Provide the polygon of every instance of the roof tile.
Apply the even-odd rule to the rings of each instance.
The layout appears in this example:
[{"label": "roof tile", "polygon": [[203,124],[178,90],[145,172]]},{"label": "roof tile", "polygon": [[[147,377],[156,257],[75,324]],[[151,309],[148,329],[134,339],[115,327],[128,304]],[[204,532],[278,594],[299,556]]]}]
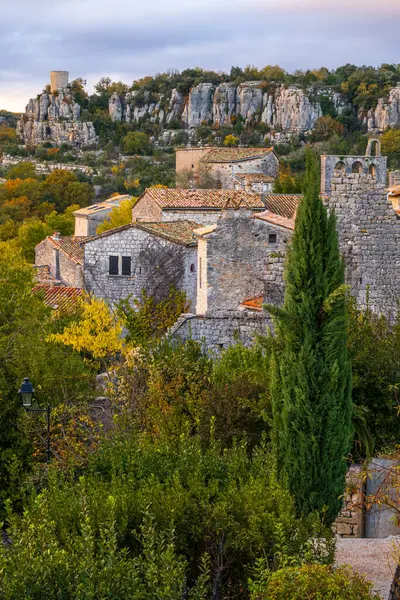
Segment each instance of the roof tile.
[{"label": "roof tile", "polygon": [[181,221],[163,222],[135,222],[113,229],[106,231],[91,238],[88,241],[96,240],[113,235],[122,231],[133,229],[139,229],[147,232],[151,234],[185,246],[197,245],[197,239],[193,232],[201,226],[197,223],[192,221],[180,220]]},{"label": "roof tile", "polygon": [[241,191],[222,189],[179,189],[147,188],[143,195],[150,195],[155,202],[163,209],[192,209],[196,210],[203,209],[213,209],[222,210],[228,201],[232,201],[238,205],[243,200],[249,208],[262,210],[264,205],[259,194],[252,194]]},{"label": "roof tile", "polygon": [[71,308],[75,306],[78,299],[82,297],[84,292],[82,289],[78,288],[62,286],[58,286],[50,284],[38,284],[31,290],[35,293],[44,292],[44,301],[46,305],[53,309],[64,308]]},{"label": "roof tile", "polygon": [[200,160],[200,162],[207,163],[227,163],[258,158],[269,154],[273,151],[273,147],[267,148],[222,148],[216,147],[210,149]]}]

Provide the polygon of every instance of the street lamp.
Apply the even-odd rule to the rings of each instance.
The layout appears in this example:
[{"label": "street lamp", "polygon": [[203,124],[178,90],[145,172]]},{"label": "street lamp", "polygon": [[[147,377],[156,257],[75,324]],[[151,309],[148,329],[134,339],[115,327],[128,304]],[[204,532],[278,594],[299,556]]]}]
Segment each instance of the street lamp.
[{"label": "street lamp", "polygon": [[28,377],[23,379],[19,393],[21,400],[22,405],[27,412],[46,412],[47,416],[47,430],[46,453],[46,462],[49,463],[51,455],[50,432],[50,418],[51,408],[49,403],[46,408],[33,408],[32,405],[33,400],[35,391]]}]

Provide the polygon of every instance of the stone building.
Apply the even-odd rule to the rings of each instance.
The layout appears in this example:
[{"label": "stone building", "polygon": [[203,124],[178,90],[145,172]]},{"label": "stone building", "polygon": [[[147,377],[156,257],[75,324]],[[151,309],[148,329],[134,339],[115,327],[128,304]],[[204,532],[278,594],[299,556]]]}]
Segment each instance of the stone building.
[{"label": "stone building", "polygon": [[[263,334],[272,327],[271,319],[262,309],[264,303],[280,304],[283,297],[283,265],[286,253],[286,247],[294,228],[294,220],[267,210],[260,213],[253,213],[244,205],[237,207],[228,205],[215,224],[199,228],[194,233],[198,240],[197,300],[195,313],[182,315],[169,334],[182,339],[192,338],[205,341],[206,346],[210,349],[218,351],[239,340],[246,345],[250,345],[256,334]],[[281,208],[285,211],[285,202]]]},{"label": "stone building", "polygon": [[216,222],[227,202],[233,202],[238,205],[242,200],[253,212],[261,212],[266,208],[260,196],[241,191],[208,189],[176,189],[148,188],[138,199],[132,210],[132,221],[148,222],[185,220],[194,221],[200,224],[212,224]]},{"label": "stone building", "polygon": [[182,187],[182,180],[190,187],[205,187],[203,183],[209,181],[208,187],[215,187],[225,189],[234,189],[237,177],[244,174],[261,174],[275,179],[278,175],[279,165],[279,160],[272,148],[226,148],[215,147],[211,148],[203,148],[176,150],[176,164],[177,186]]},{"label": "stone building", "polygon": [[183,220],[174,222],[137,222],[105,232],[90,239],[85,243],[84,258],[85,290],[111,302],[116,302],[129,296],[139,298],[143,290],[159,298],[172,285],[184,291],[192,311],[196,303],[197,275],[197,240],[192,232],[199,227],[198,223]]},{"label": "stone building", "polygon": [[242,190],[251,193],[258,193],[256,194],[268,193],[266,194],[272,193],[273,187],[276,178],[262,173],[243,173],[235,175],[234,182],[234,189],[238,191]]},{"label": "stone building", "polygon": [[87,237],[61,236],[58,232],[54,232],[51,236],[46,237],[43,241],[38,244],[35,249],[35,266],[39,269],[44,267],[48,269],[50,277],[58,283],[64,285],[77,288],[84,288],[83,265],[84,244],[91,238]]},{"label": "stone building", "polygon": [[73,213],[75,218],[75,236],[94,236],[99,225],[106,220],[113,208],[119,206],[124,201],[133,198],[128,194],[124,195],[118,195],[110,198],[103,202],[96,203],[87,207],[79,209]]}]

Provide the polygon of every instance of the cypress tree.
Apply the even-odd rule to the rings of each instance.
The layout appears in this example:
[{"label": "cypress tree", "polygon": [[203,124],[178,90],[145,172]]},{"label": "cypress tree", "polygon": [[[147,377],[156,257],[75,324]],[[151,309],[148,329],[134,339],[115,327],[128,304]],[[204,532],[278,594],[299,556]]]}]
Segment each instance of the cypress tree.
[{"label": "cypress tree", "polygon": [[319,172],[317,158],[309,149],[307,156],[307,168],[303,198],[298,209],[294,232],[285,267],[285,295],[282,309],[270,308],[275,315],[276,337],[272,367],[272,389],[273,433],[278,479],[287,484],[293,496],[299,514],[308,514],[315,510],[325,514],[327,524],[333,523],[341,507],[340,497],[345,489],[346,462],[351,436],[351,368],[346,349],[347,333],[346,288],[344,284],[344,266],[339,250],[335,215],[327,213],[319,194]]}]

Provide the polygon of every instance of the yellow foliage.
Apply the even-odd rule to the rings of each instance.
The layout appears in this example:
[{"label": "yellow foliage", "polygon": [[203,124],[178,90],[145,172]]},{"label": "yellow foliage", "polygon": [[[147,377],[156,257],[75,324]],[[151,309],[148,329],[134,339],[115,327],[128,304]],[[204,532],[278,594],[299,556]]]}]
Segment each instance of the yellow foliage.
[{"label": "yellow foliage", "polygon": [[238,145],[239,138],[238,137],[233,135],[234,134],[230,134],[226,136],[223,143],[225,147],[233,147]]},{"label": "yellow foliage", "polygon": [[122,325],[116,314],[111,311],[109,307],[103,300],[91,297],[81,300],[81,311],[80,318],[66,327],[62,333],[56,334],[52,334],[48,336],[47,341],[63,344],[67,346],[71,346],[75,351],[88,353],[96,360],[111,358],[116,355],[122,352],[124,348],[124,342],[122,336]]},{"label": "yellow foliage", "polygon": [[136,200],[136,198],[126,200],[122,201],[120,205],[113,208],[110,213],[108,218],[97,227],[96,233],[99,234],[109,230],[114,229],[121,226],[126,225],[132,222],[132,209]]}]

